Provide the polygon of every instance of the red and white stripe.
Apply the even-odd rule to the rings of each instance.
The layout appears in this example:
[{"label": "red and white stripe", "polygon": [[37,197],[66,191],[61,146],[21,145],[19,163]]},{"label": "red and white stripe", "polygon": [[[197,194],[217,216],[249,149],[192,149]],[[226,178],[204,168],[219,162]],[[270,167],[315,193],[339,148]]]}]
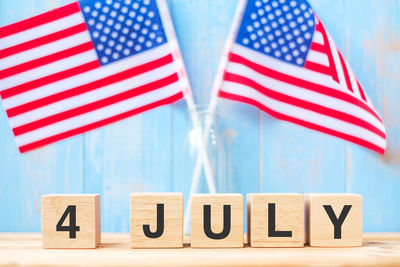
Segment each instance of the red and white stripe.
[{"label": "red and white stripe", "polygon": [[182,88],[173,56],[169,44],[163,45],[134,56],[101,67],[78,3],[73,3],[68,5],[18,23],[0,28],[0,94],[19,149],[23,152],[114,122],[158,106],[171,103],[183,97]]},{"label": "red and white stripe", "polygon": [[386,138],[384,124],[360,85],[351,69],[342,56],[321,23],[317,20],[313,41],[304,67],[299,67],[276,59],[247,48],[237,43],[233,44],[228,59],[223,80],[219,93],[220,97],[247,103],[255,106],[277,118],[344,139],[383,154],[386,147]]}]

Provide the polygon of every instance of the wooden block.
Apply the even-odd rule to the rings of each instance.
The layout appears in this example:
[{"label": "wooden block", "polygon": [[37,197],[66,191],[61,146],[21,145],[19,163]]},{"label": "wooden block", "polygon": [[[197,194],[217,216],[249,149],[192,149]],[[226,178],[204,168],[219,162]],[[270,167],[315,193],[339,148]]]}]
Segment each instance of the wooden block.
[{"label": "wooden block", "polygon": [[240,194],[197,194],[192,196],[191,217],[191,246],[195,248],[218,247],[243,247],[244,243],[243,236],[243,229],[244,225],[243,218],[243,196]]},{"label": "wooden block", "polygon": [[321,247],[345,247],[362,246],[362,196],[357,194],[306,194],[306,236],[307,242],[310,246]]},{"label": "wooden block", "polygon": [[42,196],[42,232],[43,248],[95,248],[100,244],[101,238],[100,211],[100,195],[96,194],[61,194],[59,195],[46,195]]},{"label": "wooden block", "polygon": [[304,234],[304,195],[300,194],[247,194],[247,224],[248,228],[247,233],[248,237],[248,241],[252,247],[303,247],[305,239]]},{"label": "wooden block", "polygon": [[131,195],[131,220],[131,226],[130,230],[131,238],[131,248],[162,248],[183,247],[183,194],[179,193],[135,193]]}]

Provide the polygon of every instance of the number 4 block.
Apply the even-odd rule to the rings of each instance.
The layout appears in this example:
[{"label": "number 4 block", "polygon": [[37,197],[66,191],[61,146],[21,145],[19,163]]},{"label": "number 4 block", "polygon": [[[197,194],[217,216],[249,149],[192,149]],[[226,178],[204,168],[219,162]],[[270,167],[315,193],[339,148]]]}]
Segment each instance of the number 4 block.
[{"label": "number 4 block", "polygon": [[73,195],[48,195],[42,196],[42,232],[43,248],[96,248],[100,243],[101,236],[100,215],[100,195],[96,194],[75,194]]}]

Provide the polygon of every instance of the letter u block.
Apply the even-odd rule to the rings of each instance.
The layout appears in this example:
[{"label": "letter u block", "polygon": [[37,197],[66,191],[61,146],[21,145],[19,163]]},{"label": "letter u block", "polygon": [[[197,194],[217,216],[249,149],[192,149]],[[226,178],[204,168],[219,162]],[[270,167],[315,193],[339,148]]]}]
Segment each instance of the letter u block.
[{"label": "letter u block", "polygon": [[42,234],[43,248],[96,248],[100,243],[101,238],[100,211],[100,195],[96,194],[60,194],[58,195],[46,195],[42,196]]},{"label": "letter u block", "polygon": [[304,231],[304,194],[267,194],[261,193],[259,194],[247,194],[247,213],[248,219],[247,223],[248,229],[248,241],[252,247],[303,247],[305,242]]},{"label": "letter u block", "polygon": [[357,194],[306,194],[306,231],[307,229],[306,238],[307,242],[310,246],[323,247],[345,247],[362,246],[362,196]]},{"label": "letter u block", "polygon": [[195,248],[220,247],[243,247],[244,243],[243,236],[244,235],[243,230],[244,225],[243,216],[243,196],[240,194],[197,194],[192,196],[191,217],[191,246]]},{"label": "letter u block", "polygon": [[133,193],[131,196],[131,205],[130,209],[131,213],[130,217],[131,225],[130,231],[131,237],[131,248],[174,248],[183,247],[183,194],[179,193]]}]

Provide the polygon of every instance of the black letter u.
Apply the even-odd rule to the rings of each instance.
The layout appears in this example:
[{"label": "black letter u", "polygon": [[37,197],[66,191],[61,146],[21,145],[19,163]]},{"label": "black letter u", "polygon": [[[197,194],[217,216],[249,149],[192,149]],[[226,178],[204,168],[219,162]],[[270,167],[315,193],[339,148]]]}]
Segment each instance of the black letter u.
[{"label": "black letter u", "polygon": [[153,232],[150,230],[150,226],[148,225],[149,224],[143,225],[143,231],[146,237],[151,238],[158,238],[163,235],[164,229],[164,204],[157,204],[157,228],[155,232]]},{"label": "black letter u", "polygon": [[229,234],[231,229],[231,205],[224,205],[223,208],[223,228],[222,232],[218,233],[214,233],[211,229],[211,205],[204,205],[203,208],[203,221],[204,233],[205,233],[207,237],[217,240],[226,238]]}]

